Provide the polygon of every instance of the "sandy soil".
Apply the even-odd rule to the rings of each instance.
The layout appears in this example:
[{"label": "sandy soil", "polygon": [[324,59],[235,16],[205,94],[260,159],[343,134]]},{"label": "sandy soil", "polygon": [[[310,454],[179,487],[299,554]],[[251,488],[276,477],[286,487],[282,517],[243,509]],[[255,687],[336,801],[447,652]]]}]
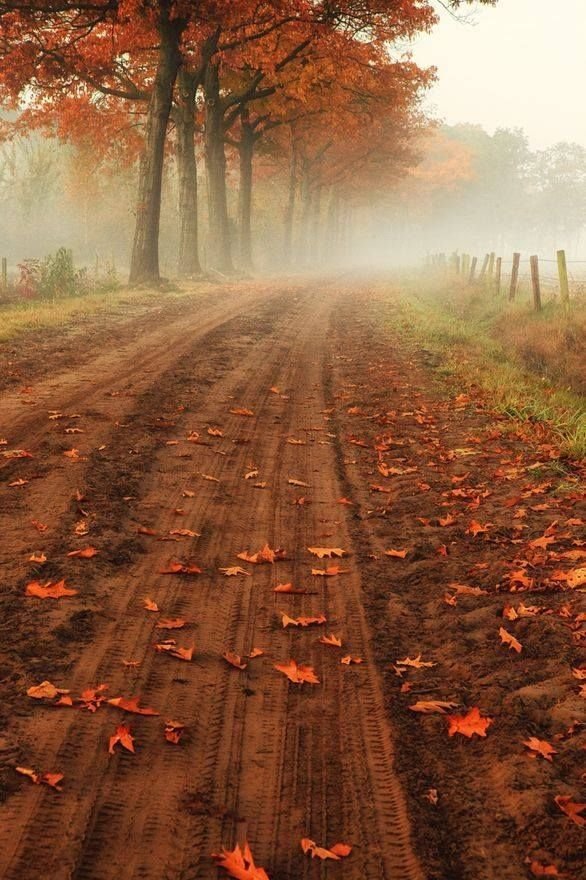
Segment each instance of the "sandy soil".
[{"label": "sandy soil", "polygon": [[[96,317],[86,332],[35,339],[41,358],[14,347],[0,349],[14,374],[0,396],[0,453],[22,449],[33,457],[0,457],[0,878],[62,880],[201,880],[225,876],[210,855],[245,838],[272,880],[342,876],[348,880],[517,880],[535,875],[535,864],[555,865],[564,877],[578,877],[581,828],[558,808],[555,795],[580,801],[583,700],[572,668],[580,668],[582,591],[555,577],[584,565],[577,474],[551,471],[551,439],[528,430],[510,431],[477,396],[461,398],[442,385],[424,353],[405,341],[397,312],[355,281],[331,281],[245,286],[118,319],[110,342],[108,317]],[[46,679],[76,696],[103,683],[105,697],[137,697],[161,716],[130,715],[104,702],[95,712],[33,700],[25,692]],[[414,713],[408,706],[431,698],[454,702],[456,715],[476,706],[493,720],[485,738],[448,737],[446,715]],[[342,840],[354,849],[342,862],[312,860],[298,844],[306,836],[325,846]],[[64,579],[78,594],[51,601],[25,596],[26,583]],[[273,666],[291,659],[314,666],[320,684],[292,684]],[[64,774],[61,793],[17,775],[16,765]],[[130,725],[137,752],[108,753],[108,740],[120,723]],[[266,545],[285,550],[285,560],[256,566],[237,557]],[[167,637],[195,650],[190,663],[154,650]],[[282,628],[282,616],[326,615],[327,624]],[[238,671],[221,658],[227,649],[245,657],[255,647],[265,652]],[[551,764],[522,745],[533,736],[556,748]],[[541,611],[515,620],[502,619],[503,606],[522,602]],[[179,745],[167,743],[162,732],[168,719],[186,725]],[[318,560],[307,547],[343,548],[343,560]],[[201,574],[161,574],[176,561],[196,564]],[[532,588],[511,594],[511,573],[523,570]],[[500,643],[502,625],[523,645],[520,654]],[[66,553],[91,545],[100,551],[91,559],[70,558]],[[404,667],[396,660],[419,655],[433,667]],[[168,617],[187,621],[182,629],[164,630],[155,625]],[[340,635],[342,649],[319,643],[320,634]],[[273,587],[289,582],[307,594],[278,594]],[[227,577],[219,569],[237,565],[250,573]],[[334,565],[344,570],[335,577],[311,575]],[[554,541],[529,547],[547,528]],[[468,531],[472,520],[489,527],[475,536]],[[391,548],[408,550],[404,559],[384,555]],[[27,560],[40,551],[48,558],[42,566]],[[145,596],[158,604],[159,613],[145,610]],[[461,592],[453,583],[482,589],[484,593]],[[346,654],[364,661],[348,666],[339,662]]]}]

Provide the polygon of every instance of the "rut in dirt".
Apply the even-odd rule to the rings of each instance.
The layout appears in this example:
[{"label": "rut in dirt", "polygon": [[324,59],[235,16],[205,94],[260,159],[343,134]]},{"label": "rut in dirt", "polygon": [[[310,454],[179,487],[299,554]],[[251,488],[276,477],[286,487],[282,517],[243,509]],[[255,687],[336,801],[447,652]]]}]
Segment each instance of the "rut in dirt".
[{"label": "rut in dirt", "polygon": [[[342,500],[335,424],[327,394],[333,354],[328,330],[340,291],[324,284],[319,291],[301,286],[231,310],[206,332],[195,332],[203,317],[194,310],[166,336],[159,363],[153,351],[152,373],[127,389],[114,358],[108,373],[51,401],[66,412],[86,398],[89,410],[77,422],[89,431],[78,440],[81,462],[64,460],[62,448],[48,449],[42,423],[30,434],[32,454],[44,447],[44,471],[14,503],[10,516],[21,558],[40,538],[31,538],[30,517],[47,519],[47,579],[65,575],[80,593],[51,605],[22,597],[24,570],[14,565],[15,585],[3,598],[12,633],[9,637],[12,681],[3,685],[16,716],[11,716],[3,762],[11,769],[16,763],[64,773],[62,793],[17,782],[1,807],[0,876],[9,880],[38,878],[39,863],[50,877],[102,880],[115,877],[199,880],[220,876],[210,854],[247,838],[257,861],[277,880],[322,875],[379,880],[421,880],[425,876],[413,851],[403,792],[394,771],[394,748],[363,605],[359,544],[354,513]],[[107,683],[106,697],[137,697],[161,716],[124,715],[105,703],[95,712],[30,704],[25,689],[47,678],[74,694]],[[300,838],[310,838],[325,846],[343,840],[354,848],[343,864],[321,865],[301,852]],[[320,685],[292,685],[273,667],[292,658],[315,668]],[[343,572],[331,578],[311,574],[332,566],[307,551],[316,546],[344,548]],[[136,752],[108,755],[108,739],[123,721],[133,730]],[[81,544],[74,531],[81,519],[89,526],[83,540],[101,550],[94,560],[66,560],[65,553]],[[253,566],[237,558],[267,545],[284,548],[286,560]],[[170,636],[183,648],[195,647],[193,660],[185,663],[152,648]],[[282,628],[281,617],[326,616],[326,627]],[[256,647],[264,652],[239,671],[221,659],[226,650],[246,658]],[[169,719],[186,725],[179,746],[166,742],[162,730]],[[36,459],[11,464],[9,477],[35,475]],[[161,574],[175,562],[198,565],[202,574]],[[161,617],[184,620],[186,625],[168,633],[155,626]],[[302,595],[273,592],[278,583],[292,583],[309,591]],[[318,643],[325,632],[340,636],[344,651]],[[227,578],[219,569],[237,564],[249,573]],[[18,650],[17,632],[31,638],[28,652]],[[345,653],[364,662],[347,666],[339,661]],[[160,608],[160,615],[144,609],[146,596]],[[77,488],[84,500],[70,501]]]}]

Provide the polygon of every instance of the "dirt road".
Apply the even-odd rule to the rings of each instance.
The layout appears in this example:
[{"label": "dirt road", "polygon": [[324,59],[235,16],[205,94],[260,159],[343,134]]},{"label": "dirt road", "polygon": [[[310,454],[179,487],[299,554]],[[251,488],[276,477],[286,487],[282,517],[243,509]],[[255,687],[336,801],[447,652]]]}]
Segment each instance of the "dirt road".
[{"label": "dirt road", "polygon": [[[502,595],[462,596],[458,610],[442,602],[446,587],[481,562],[474,583],[495,588],[493,528],[504,502],[532,477],[525,468],[539,459],[512,434],[493,440],[489,462],[473,458],[495,421],[478,401],[442,396],[418,352],[391,339],[350,282],[259,285],[192,301],[118,324],[116,346],[105,345],[104,328],[60,341],[62,368],[38,370],[33,381],[8,387],[0,398],[0,451],[24,450],[33,457],[0,458],[1,611],[0,878],[14,880],[50,877],[56,880],[198,880],[226,876],[210,855],[247,839],[272,880],[318,877],[379,880],[526,877],[525,855],[576,860],[578,828],[553,804],[532,840],[520,844],[511,817],[518,809],[502,750],[533,733],[528,694],[512,730],[457,742],[446,736],[444,716],[418,717],[407,708],[423,692],[497,716],[513,689],[555,677],[557,731],[565,730],[578,704],[568,665],[578,642],[564,627],[576,611],[554,618],[557,608],[572,602],[566,593],[552,594],[547,634],[520,634],[536,644],[520,673],[496,638]],[[475,488],[465,502],[480,496],[505,458],[511,464],[501,499],[492,484],[478,517],[492,522],[489,536],[466,537],[464,513],[447,540],[431,520],[443,503],[459,517],[458,499],[441,496],[456,485]],[[136,697],[158,716],[126,713],[96,697],[69,708],[31,699],[25,692],[47,679],[76,699],[86,689],[107,685],[103,698]],[[575,794],[574,737],[565,748],[562,779],[538,780],[541,794]],[[79,593],[54,601],[24,596],[26,583],[62,579]],[[354,849],[342,862],[313,860],[300,849],[301,837],[327,847],[342,841]],[[313,666],[320,684],[293,684],[274,667],[291,659]],[[16,765],[64,774],[61,793],[16,775]],[[411,682],[411,669],[392,670],[397,658],[422,653],[438,665]],[[122,723],[130,726],[136,751],[108,753],[109,738]],[[284,550],[285,559],[261,565],[241,560],[266,545]],[[195,651],[188,663],[153,647],[168,639]],[[186,726],[179,744],[167,742],[162,732],[169,719]],[[577,518],[572,475],[563,503],[564,519]],[[282,617],[325,617],[327,623],[282,627]],[[307,547],[343,548],[343,559],[319,559]],[[553,520],[545,509],[532,514],[531,536]],[[221,657],[226,650],[242,655],[247,668],[237,670]],[[69,558],[67,553],[90,545],[100,552],[91,559]],[[198,566],[202,573],[162,573],[175,563]],[[542,771],[520,744],[514,759]],[[406,559],[384,557],[388,547],[408,548]],[[326,633],[341,637],[342,649],[318,642]],[[566,525],[563,540],[574,550],[575,527]],[[523,794],[523,809],[539,811],[540,802]],[[168,618],[186,622],[175,630],[156,626]],[[329,578],[312,574],[335,566],[343,571]],[[305,594],[273,592],[287,582]],[[499,554],[509,533],[496,526]],[[41,551],[48,559],[42,566],[27,560]],[[538,495],[542,503],[555,489],[552,482]],[[228,577],[220,569],[235,566],[245,571]],[[560,827],[566,843],[553,853]],[[515,792],[526,785],[516,769]],[[477,676],[485,676],[478,703]],[[552,658],[545,675],[543,650]],[[160,609],[146,610],[146,597]],[[345,655],[363,662],[340,663]]]}]

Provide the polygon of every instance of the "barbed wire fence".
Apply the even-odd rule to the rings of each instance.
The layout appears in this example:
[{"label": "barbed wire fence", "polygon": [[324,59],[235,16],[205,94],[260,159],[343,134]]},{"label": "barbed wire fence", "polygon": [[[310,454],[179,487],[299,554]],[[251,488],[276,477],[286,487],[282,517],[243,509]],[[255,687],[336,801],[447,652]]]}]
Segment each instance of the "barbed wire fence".
[{"label": "barbed wire fence", "polygon": [[[573,301],[583,301],[586,294],[586,259],[567,260],[565,250],[558,250],[555,259],[539,257],[535,255],[522,259],[521,253],[515,252],[511,259],[504,259],[493,252],[486,253],[481,264],[477,256],[456,251],[449,255],[439,253],[428,255],[425,262],[426,268],[435,272],[439,271],[457,277],[466,285],[472,287],[483,287],[496,297],[506,297],[511,303],[529,291],[532,296],[533,308],[541,312],[545,298],[559,302],[568,309]],[[582,265],[583,271],[571,267]],[[551,271],[552,264],[556,266],[556,271]]]}]

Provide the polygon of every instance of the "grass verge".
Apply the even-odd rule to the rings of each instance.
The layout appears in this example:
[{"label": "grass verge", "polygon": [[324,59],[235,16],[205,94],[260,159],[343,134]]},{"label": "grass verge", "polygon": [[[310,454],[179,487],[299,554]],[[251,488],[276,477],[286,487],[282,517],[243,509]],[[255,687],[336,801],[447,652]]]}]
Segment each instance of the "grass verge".
[{"label": "grass verge", "polygon": [[402,292],[399,296],[403,332],[422,343],[435,357],[435,367],[442,375],[454,378],[460,386],[478,385],[488,394],[495,409],[517,420],[546,423],[557,436],[562,456],[576,461],[586,457],[586,399],[581,391],[585,387],[586,311],[583,306],[575,305],[567,316],[560,306],[551,303],[539,314],[534,314],[526,303],[509,304],[478,289],[472,290],[455,284],[448,288],[427,279],[416,281],[412,279],[402,284]]}]

